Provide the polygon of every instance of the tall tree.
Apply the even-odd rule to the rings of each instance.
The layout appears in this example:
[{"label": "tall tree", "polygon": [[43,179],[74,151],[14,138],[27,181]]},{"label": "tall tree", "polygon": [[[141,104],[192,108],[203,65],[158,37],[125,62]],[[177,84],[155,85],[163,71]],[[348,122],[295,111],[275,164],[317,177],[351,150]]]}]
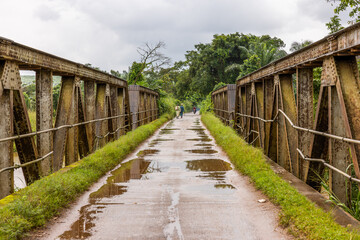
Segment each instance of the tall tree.
[{"label": "tall tree", "polygon": [[335,4],[334,12],[334,16],[330,18],[330,22],[326,23],[327,28],[329,29],[330,33],[333,33],[338,31],[344,28],[341,24],[341,20],[339,16],[340,12],[348,11],[348,15],[350,19],[347,24],[353,24],[360,21],[360,0],[325,0],[330,3],[334,6]]},{"label": "tall tree", "polygon": [[294,52],[299,50],[313,43],[311,40],[304,40],[306,41],[298,42],[296,41],[292,43],[290,48],[290,52]]},{"label": "tall tree", "polygon": [[160,41],[154,45],[153,44],[145,43],[143,47],[138,47],[137,51],[140,56],[140,63],[134,62],[130,70],[129,79],[130,84],[136,84],[144,80],[142,73],[147,69],[153,71],[159,70],[162,67],[170,64],[171,61],[169,57],[165,56],[160,50],[165,48],[165,42]]}]

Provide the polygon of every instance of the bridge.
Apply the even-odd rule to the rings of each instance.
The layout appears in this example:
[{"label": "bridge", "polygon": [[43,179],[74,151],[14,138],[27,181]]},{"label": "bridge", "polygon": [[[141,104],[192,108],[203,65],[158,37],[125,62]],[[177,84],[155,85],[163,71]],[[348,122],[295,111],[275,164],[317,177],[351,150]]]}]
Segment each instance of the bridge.
[{"label": "bridge", "polygon": [[[360,130],[359,111],[360,107],[359,80],[359,74],[356,56],[360,54],[359,23],[331,35],[268,65],[244,77],[237,80],[236,89],[229,85],[212,93],[216,115],[228,124],[232,123],[235,129],[252,145],[263,148],[266,155],[297,177],[319,191],[321,187],[321,178],[324,178],[325,168],[329,169],[330,188],[343,203],[349,203],[351,192],[349,181],[360,183],[359,156],[360,152]],[[315,67],[322,67],[320,92],[318,102],[314,104],[313,71]],[[350,166],[354,169],[355,176],[352,176]],[[228,97],[235,94],[237,97]],[[230,104],[236,105],[233,109]]]},{"label": "bridge", "polygon": [[[154,120],[158,117],[157,99],[159,94],[152,90],[137,86],[129,86],[125,80],[113,76],[107,73],[19,44],[7,39],[0,38],[0,110],[2,114],[0,125],[0,199],[14,192],[14,182],[13,169],[21,167],[27,184],[30,184],[41,177],[45,176],[75,162],[102,147],[108,142],[118,138],[130,130]],[[21,85],[20,70],[32,70],[36,72],[36,131],[32,131]],[[52,93],[53,79],[54,75],[61,76],[61,90],[56,115],[55,123],[53,125],[53,97]],[[13,154],[13,140],[21,163],[14,166]]]},{"label": "bridge", "polygon": [[[120,234],[125,238],[137,237],[164,238],[219,238],[270,239],[290,238],[283,230],[275,230],[279,209],[265,200],[266,196],[254,192],[246,179],[233,169],[229,159],[215,143],[197,115],[186,114],[184,118],[170,121],[137,151],[124,160],[122,165],[94,186],[69,212],[80,212],[80,217],[73,223],[71,214],[54,223],[42,237],[46,239],[59,237],[64,239],[81,238],[116,238]],[[360,22],[333,34],[270,64],[212,93],[215,115],[225,124],[235,129],[249,144],[262,149],[266,156],[291,174],[291,182],[307,184],[317,191],[321,191],[321,179],[328,173],[330,189],[345,205],[350,203],[352,183],[360,183],[359,155],[360,131],[359,111],[360,107],[360,83],[357,57],[360,53]],[[65,167],[74,163],[142,125],[149,124],[159,117],[158,99],[159,95],[156,91],[135,85],[129,86],[126,81],[106,73],[14,42],[0,37],[0,191],[0,199],[14,193],[14,169],[21,168],[28,185]],[[33,70],[36,74],[36,130],[32,131],[21,85],[20,70]],[[61,89],[59,101],[53,122],[52,76],[61,76]],[[320,91],[318,101],[314,102],[313,69],[322,67]],[[14,142],[19,156],[20,164],[14,164]],[[357,224],[355,220],[342,213],[347,223]],[[257,202],[266,203],[267,210],[257,209]],[[192,232],[194,220],[200,232]],[[114,221],[114,213],[123,222]],[[228,223],[235,219],[235,224]]]}]

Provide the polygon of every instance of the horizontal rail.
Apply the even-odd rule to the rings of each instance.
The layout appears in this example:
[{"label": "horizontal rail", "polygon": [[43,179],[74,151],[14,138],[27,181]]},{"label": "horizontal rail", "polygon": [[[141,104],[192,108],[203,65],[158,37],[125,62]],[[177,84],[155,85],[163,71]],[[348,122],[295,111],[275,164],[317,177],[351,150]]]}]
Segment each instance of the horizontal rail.
[{"label": "horizontal rail", "polygon": [[291,120],[285,113],[283,110],[279,109],[274,119],[267,120],[262,118],[244,114],[237,113],[237,115],[250,118],[256,119],[262,121],[266,123],[270,122],[274,122],[278,116],[279,111],[280,112],[294,129],[310,133],[322,136],[339,140],[345,142],[357,144],[360,144],[360,140],[358,140],[350,138],[340,136],[319,131],[307,128],[300,127],[294,124]]},{"label": "horizontal rail", "polygon": [[343,137],[327,133],[314,130],[297,126],[294,124],[293,123],[289,117],[280,109],[278,111],[284,115],[284,116],[292,127],[298,130],[315,134],[339,140],[345,142],[357,144],[360,144],[360,140],[350,139],[352,138]]},{"label": "horizontal rail", "polygon": [[[27,134],[17,136],[13,136],[17,139],[20,138],[33,136],[36,135],[35,133],[39,134],[44,133],[51,131],[58,130],[62,128],[69,127],[73,127],[98,121],[110,120],[111,119],[117,118],[123,116],[127,116],[126,114],[123,114],[115,116],[99,119],[89,121],[70,125],[64,125],[60,127],[56,128],[49,129],[42,131],[31,133],[31,135]],[[13,166],[8,167],[1,169],[0,168],[0,173],[10,170],[16,169],[18,168],[27,166],[41,161],[53,154],[53,151],[52,151],[42,157],[32,161],[27,162],[23,164],[16,164]],[[120,129],[123,129],[131,126],[128,124],[117,128],[115,131],[111,132],[110,131],[104,135],[95,135],[96,140],[97,139],[102,139],[107,137],[107,136],[116,134]],[[141,120],[137,121],[138,122],[144,121],[148,119],[156,116],[157,115],[153,115],[148,117]],[[8,139],[0,139],[0,142],[12,140],[14,140],[6,138]],[[152,111],[154,110],[152,110],[148,110],[144,111],[141,112]],[[136,114],[141,113],[139,112],[137,113],[133,113]]]},{"label": "horizontal rail", "polygon": [[41,161],[53,154],[53,151],[50,152],[43,156],[35,160],[27,162],[23,164],[16,164],[13,166],[7,167],[0,170],[0,173],[10,170],[16,169],[18,168],[27,166]]},{"label": "horizontal rail", "polygon": [[302,159],[306,160],[307,161],[317,162],[321,163],[325,166],[335,171],[349,179],[350,181],[354,181],[355,182],[360,183],[360,179],[354,178],[352,177],[348,174],[333,166],[329,164],[323,159],[311,158],[304,156],[304,155],[301,150],[297,148],[297,150]]},{"label": "horizontal rail", "polygon": [[70,128],[87,124],[101,121],[114,119],[117,118],[124,116],[127,116],[127,114],[122,114],[120,115],[109,117],[98,119],[91,120],[83,122],[72,124],[63,125],[55,128],[45,129],[46,130],[37,131],[29,133],[19,135],[5,138],[0,139],[0,143],[12,140],[20,139],[22,138],[35,136],[40,134],[50,132],[59,130],[65,128]]},{"label": "horizontal rail", "polygon": [[[97,122],[102,121],[114,119],[127,116],[127,114],[121,114],[115,116],[97,119],[87,121],[78,123],[72,124],[63,125],[58,127],[52,128],[47,129],[33,132],[19,135],[9,137],[0,139],[0,143],[3,142],[29,137],[36,136],[45,133],[59,130],[65,128],[70,128],[79,126],[83,125]],[[139,112],[133,113],[130,114],[132,115],[136,115],[140,113],[151,111],[157,111],[157,109],[150,109],[152,110],[147,110]]]}]

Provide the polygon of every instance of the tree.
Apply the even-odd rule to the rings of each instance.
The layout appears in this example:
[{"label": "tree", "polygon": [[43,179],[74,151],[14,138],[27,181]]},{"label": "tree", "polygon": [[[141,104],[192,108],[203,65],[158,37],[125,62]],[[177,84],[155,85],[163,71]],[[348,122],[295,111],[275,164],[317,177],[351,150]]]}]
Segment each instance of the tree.
[{"label": "tree", "polygon": [[334,10],[334,13],[337,15],[344,11],[345,11],[349,8],[351,9],[349,13],[349,17],[354,20],[348,22],[350,25],[350,23],[359,22],[360,20],[360,1],[358,0],[327,0],[328,3],[329,1],[332,5],[337,4],[337,5]]},{"label": "tree", "polygon": [[349,14],[348,14],[350,19],[347,24],[353,24],[360,21],[360,0],[325,0],[330,3],[332,4],[330,5],[335,5],[336,3],[336,8],[335,6],[334,10],[335,15],[334,16],[330,18],[330,22],[325,24],[330,31],[330,33],[333,33],[343,29],[343,25],[342,27],[340,23],[341,20],[339,16],[340,13],[346,11],[349,7],[350,9]]},{"label": "tree", "polygon": [[251,34],[234,33],[226,35],[215,35],[210,43],[202,43],[195,45],[195,50],[188,51],[186,55],[186,60],[189,66],[189,74],[191,81],[189,88],[198,91],[204,96],[211,92],[214,86],[221,82],[228,84],[236,83],[235,82],[240,73],[240,67],[236,67],[229,69],[227,68],[234,64],[234,66],[243,64],[245,60],[255,54],[257,55],[261,62],[261,66],[286,55],[285,51],[280,48],[286,46],[281,39],[267,35],[257,36]]},{"label": "tree", "polygon": [[294,52],[299,50],[313,43],[311,40],[304,40],[306,41],[298,42],[296,41],[292,43],[290,48],[290,52]]},{"label": "tree", "polygon": [[161,54],[160,49],[165,48],[165,43],[161,41],[158,42],[158,43],[154,45],[147,43],[144,44],[144,47],[138,47],[137,52],[139,53],[140,57],[140,64],[139,62],[137,66],[134,65],[135,61],[132,67],[133,67],[137,68],[132,70],[134,70],[136,70],[136,74],[134,76],[134,71],[130,74],[129,78],[131,77],[132,84],[137,84],[138,81],[143,78],[142,76],[143,72],[147,69],[153,71],[159,70],[162,66],[169,65],[171,61],[169,57],[166,57],[162,52]]}]

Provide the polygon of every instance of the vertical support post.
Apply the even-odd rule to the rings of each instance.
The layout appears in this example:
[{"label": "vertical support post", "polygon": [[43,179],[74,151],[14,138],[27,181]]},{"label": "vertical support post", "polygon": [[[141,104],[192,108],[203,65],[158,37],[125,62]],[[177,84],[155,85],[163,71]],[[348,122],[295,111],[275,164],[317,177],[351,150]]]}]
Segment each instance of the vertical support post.
[{"label": "vertical support post", "polygon": [[[106,84],[98,83],[97,82],[96,101],[96,109],[95,118],[98,119],[104,118],[106,115]],[[104,136],[106,133],[106,121],[100,121],[96,122],[95,127],[96,136]],[[106,143],[105,138],[101,138],[103,139],[97,139],[98,143],[97,147],[103,147]]]},{"label": "vertical support post", "polygon": [[[272,115],[273,109],[273,105],[275,104],[274,99],[274,81],[269,79],[265,80],[264,81],[264,118],[267,119],[273,119],[274,116]],[[265,123],[264,143],[264,147],[265,153],[268,153],[270,137],[270,128],[271,124],[269,123]]]},{"label": "vertical support post", "polygon": [[[126,114],[125,113],[124,100],[124,88],[118,88],[118,93],[117,98],[119,110],[119,114],[122,115]],[[125,122],[126,117],[124,116],[123,116],[118,119],[118,126],[122,128],[120,130],[119,132],[119,136],[121,136],[125,134],[125,128],[124,130]]]},{"label": "vertical support post", "polygon": [[[14,130],[14,134],[17,135],[25,134],[31,132],[32,132],[27,110],[23,94],[21,90],[13,90],[13,112]],[[16,139],[15,143],[18,154],[19,158],[21,164],[37,159],[38,156],[34,137],[26,137],[28,138]],[[22,168],[26,182],[28,185],[40,178],[39,171],[39,163],[33,164]]]},{"label": "vertical support post", "polygon": [[[57,127],[68,124],[70,119],[70,115],[72,111],[73,100],[75,91],[75,77],[62,77],[62,82],[56,118],[55,127]],[[62,168],[63,164],[63,159],[65,150],[65,146],[67,138],[68,130],[67,128],[63,128],[55,131],[54,135],[53,144],[54,148],[53,161],[53,171],[56,171]]]},{"label": "vertical support post", "polygon": [[132,86],[129,86],[129,90],[128,92],[129,98],[127,98],[127,106],[129,107],[131,115],[130,115],[132,123],[132,127],[131,128],[132,130],[136,129],[139,125],[140,116],[138,112],[140,111],[140,91],[138,90],[138,86],[134,85],[130,85]]},{"label": "vertical support post", "polygon": [[[68,129],[67,141],[66,145],[65,164],[66,166],[71,164],[79,160],[78,143],[78,127],[73,127]],[[75,89],[74,89],[71,103],[71,107],[70,112],[68,124],[73,124],[78,123],[78,103],[79,93],[78,89],[80,89],[80,79],[77,77],[65,77],[73,80],[75,85]]]},{"label": "vertical support post", "polygon": [[[53,80],[52,71],[50,70],[41,69],[41,70],[36,71],[36,127],[37,131],[53,128],[53,99],[52,88]],[[46,132],[38,135],[36,139],[37,141],[37,150],[39,156],[43,156],[53,150],[53,132]],[[47,158],[40,162],[39,166],[40,168],[40,175],[45,176],[49,175],[52,171],[52,156],[47,157]]]},{"label": "vertical support post", "polygon": [[[96,119],[95,118],[95,106],[96,101],[95,86],[95,82],[91,80],[88,80],[84,81],[84,99],[85,104],[84,105],[85,109],[85,113],[86,119],[87,121]],[[90,123],[86,125],[86,128],[89,147],[89,152],[93,152],[95,149],[95,123]]]},{"label": "vertical support post", "polygon": [[[4,138],[9,137],[13,135],[13,97],[12,90],[4,89],[3,84],[0,83],[0,111],[2,114],[0,118],[0,138]],[[0,168],[4,168],[6,167],[13,166],[13,141],[8,141],[0,143]],[[10,194],[14,191],[14,183],[13,170],[0,173],[0,199]],[[5,62],[0,62],[0,77],[2,81],[7,78],[7,74],[5,69]]]},{"label": "vertical support post", "polygon": [[[297,125],[301,127],[308,128],[312,128],[313,124],[313,112],[314,114],[313,105],[313,68],[297,68],[296,73],[297,81],[296,79],[297,88],[296,86],[297,94],[297,113],[298,111],[297,120]],[[297,146],[305,155],[310,156],[310,144],[311,134],[303,131],[298,131],[298,139]],[[304,172],[306,161],[297,156],[299,163],[299,174],[300,179],[304,180],[305,173]]]},{"label": "vertical support post", "polygon": [[[115,86],[110,86],[110,99],[111,107],[113,116],[116,116],[120,114],[119,106],[118,101],[118,88]],[[118,128],[120,127],[120,118],[116,118],[112,120],[112,126],[114,131]],[[115,139],[119,139],[118,138],[120,135],[120,130],[113,135],[114,140]]]},{"label": "vertical support post", "polygon": [[143,125],[144,125],[144,120],[145,112],[144,114],[145,106],[144,108],[145,104],[145,94],[144,92],[140,92],[140,109],[139,107],[140,115],[140,126]]},{"label": "vertical support post", "polygon": [[[78,146],[80,158],[82,158],[86,156],[90,153],[90,148],[88,138],[89,140],[89,136],[88,134],[86,125],[81,125],[79,126],[78,127]],[[78,97],[78,122],[85,122],[87,118],[86,115],[84,108],[84,103],[83,98],[81,93],[81,89],[82,88],[78,87],[76,89]]]},{"label": "vertical support post", "polygon": [[[297,142],[297,131],[292,127],[288,121],[286,121],[284,116],[281,113],[279,116],[279,129],[278,142],[279,161],[281,165],[284,164],[285,168],[289,171],[296,176],[299,176],[299,171],[298,166],[296,146]],[[280,85],[279,91],[280,107],[287,115],[293,122],[296,122],[297,116],[296,110],[296,106],[292,82],[292,75],[288,74],[289,75],[279,75]]]},{"label": "vertical support post", "polygon": [[[259,82],[255,83],[255,88],[256,100],[257,106],[256,104],[258,117],[265,119],[264,112],[264,85],[262,80],[261,82]],[[264,148],[264,140],[265,130],[265,126],[264,122],[260,121],[261,120],[256,120],[259,127],[259,137],[260,147]]]}]

